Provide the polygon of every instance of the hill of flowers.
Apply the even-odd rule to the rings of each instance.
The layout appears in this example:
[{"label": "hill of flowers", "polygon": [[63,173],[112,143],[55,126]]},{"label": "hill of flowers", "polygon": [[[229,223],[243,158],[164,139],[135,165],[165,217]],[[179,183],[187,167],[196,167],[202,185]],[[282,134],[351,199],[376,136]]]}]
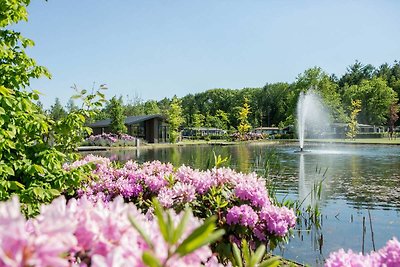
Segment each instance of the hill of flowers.
[{"label": "hill of flowers", "polygon": [[110,159],[89,155],[84,158],[71,164],[63,166],[66,170],[90,163],[95,165],[93,172],[92,179],[84,185],[78,192],[79,196],[83,196],[92,201],[108,202],[121,195],[126,202],[134,202],[139,209],[147,210],[151,205],[150,201],[153,197],[157,197],[161,205],[167,208],[172,208],[179,212],[186,205],[190,206],[193,210],[194,215],[200,218],[207,218],[213,215],[218,215],[217,226],[226,230],[225,239],[226,243],[243,239],[254,240],[259,243],[278,242],[284,240],[291,228],[295,226],[296,218],[293,210],[275,205],[268,196],[265,179],[259,177],[254,173],[247,174],[239,173],[229,168],[215,168],[205,171],[195,170],[186,166],[175,168],[170,164],[162,163],[158,161],[148,162],[141,165],[135,162],[129,161],[122,166],[117,167],[111,163]]},{"label": "hill of flowers", "polygon": [[127,134],[121,134],[119,135],[111,133],[104,133],[102,134],[96,135],[92,135],[85,139],[84,143],[85,145],[96,146],[134,146],[136,142],[136,137],[131,136]]},{"label": "hill of flowers", "polygon": [[383,266],[388,267],[396,267],[400,266],[400,243],[395,237],[387,242],[386,246],[375,252],[371,252],[370,254],[364,255],[360,253],[356,253],[351,250],[346,252],[342,249],[336,252],[331,253],[325,264],[326,267],[356,267],[360,266],[373,267]]},{"label": "hill of flowers", "polygon": [[[20,211],[20,206],[17,196],[7,202],[0,202],[0,266],[33,266],[82,267],[86,266],[99,267],[111,266],[116,267],[139,266],[146,266],[142,259],[143,252],[150,249],[147,242],[129,222],[128,216],[132,216],[147,235],[153,245],[152,251],[161,262],[167,262],[167,266],[221,266],[208,246],[204,246],[182,257],[172,257],[167,259],[168,244],[164,240],[156,221],[151,213],[143,214],[131,203],[125,203],[120,196],[106,203],[100,200],[94,203],[85,197],[78,199],[72,199],[67,202],[64,197],[60,197],[48,205],[42,205],[40,215],[27,221]],[[190,214],[187,225],[182,235],[182,239],[186,238],[201,222]],[[176,225],[183,215],[170,213],[172,220]]]}]

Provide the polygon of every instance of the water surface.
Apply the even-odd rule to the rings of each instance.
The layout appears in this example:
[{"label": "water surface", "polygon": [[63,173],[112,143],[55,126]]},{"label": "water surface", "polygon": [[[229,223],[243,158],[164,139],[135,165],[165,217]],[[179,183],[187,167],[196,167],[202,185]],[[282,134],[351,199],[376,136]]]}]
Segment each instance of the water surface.
[{"label": "water surface", "polygon": [[[132,150],[111,151],[95,153],[123,162],[131,159],[141,162],[156,160],[164,162],[170,162],[176,166],[184,164],[200,169],[206,169],[213,166],[213,152],[224,157],[230,157],[229,166],[239,171],[246,172],[255,171],[261,175],[268,176],[276,187],[277,195],[280,199],[303,200],[303,206],[318,204],[322,214],[319,218],[321,222],[321,229],[313,227],[307,232],[308,225],[304,224],[296,230],[289,243],[274,252],[299,262],[317,266],[322,265],[325,258],[329,256],[329,252],[342,248],[361,251],[364,243],[365,252],[372,251],[374,243],[377,250],[384,245],[386,241],[394,236],[400,239],[400,146],[360,145],[312,145],[306,146],[307,153],[294,153],[297,147],[290,145],[270,145],[263,143],[253,143],[229,146],[216,146],[204,145]],[[319,200],[311,192],[316,184],[322,182],[321,196]],[[363,243],[363,224],[365,228]]]}]

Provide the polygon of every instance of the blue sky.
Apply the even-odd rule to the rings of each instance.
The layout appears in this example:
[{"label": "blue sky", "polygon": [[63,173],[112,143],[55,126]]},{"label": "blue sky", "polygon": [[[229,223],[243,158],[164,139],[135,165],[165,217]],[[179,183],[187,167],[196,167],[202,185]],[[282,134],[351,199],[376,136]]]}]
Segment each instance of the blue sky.
[{"label": "blue sky", "polygon": [[260,87],[267,83],[282,81],[291,82],[306,69],[315,66],[321,66],[326,72],[342,75],[348,66],[357,60],[377,66],[385,62],[392,63],[400,58],[400,1],[341,1],[193,0],[113,0],[51,0],[47,1],[35,0],[29,7],[29,23],[20,23],[15,27],[37,44],[27,51],[38,63],[47,67],[54,77],[50,80],[42,79],[31,82],[31,87],[43,92],[42,102],[48,107],[54,103],[54,98],[59,97],[64,104],[73,93],[71,85],[76,84],[81,88],[91,88],[93,83],[108,85],[107,96],[119,95],[159,100],[165,97],[182,96],[215,88],[229,88]]}]

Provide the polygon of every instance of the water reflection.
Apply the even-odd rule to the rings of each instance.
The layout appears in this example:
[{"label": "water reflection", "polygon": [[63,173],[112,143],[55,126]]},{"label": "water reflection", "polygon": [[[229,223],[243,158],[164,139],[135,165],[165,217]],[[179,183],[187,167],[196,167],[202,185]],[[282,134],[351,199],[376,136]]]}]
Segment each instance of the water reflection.
[{"label": "water reflection", "polygon": [[[271,179],[277,190],[278,197],[299,200],[305,199],[303,206],[319,204],[322,215],[320,228],[310,228],[310,224],[303,222],[294,236],[281,252],[284,256],[300,262],[315,265],[322,265],[325,258],[329,253],[342,247],[358,251],[362,250],[363,236],[362,226],[363,217],[368,218],[368,209],[371,209],[371,219],[375,233],[375,243],[377,248],[382,247],[386,241],[394,236],[400,237],[400,146],[376,146],[350,145],[333,147],[329,146],[317,146],[309,147],[310,153],[303,154],[293,153],[296,148],[292,146],[269,146],[258,143],[248,145],[222,146],[202,146],[128,150],[100,152],[96,153],[124,162],[131,159],[143,162],[156,159],[165,162],[170,162],[176,166],[184,164],[200,169],[206,169],[214,165],[213,152],[224,157],[230,157],[229,165],[236,170],[245,172],[254,171]],[[371,235],[368,224],[364,245],[366,251],[373,250]],[[310,193],[316,184],[323,180],[320,201]]]}]

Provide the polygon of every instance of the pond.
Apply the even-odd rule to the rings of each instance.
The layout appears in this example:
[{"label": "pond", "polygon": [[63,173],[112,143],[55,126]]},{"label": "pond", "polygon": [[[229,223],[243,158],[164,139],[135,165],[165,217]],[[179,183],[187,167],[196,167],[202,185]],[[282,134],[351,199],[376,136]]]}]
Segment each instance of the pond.
[{"label": "pond", "polygon": [[[273,252],[290,259],[315,266],[323,265],[324,259],[328,257],[330,252],[342,248],[368,252],[374,248],[378,249],[394,236],[400,239],[400,146],[360,145],[309,145],[304,153],[294,153],[297,147],[290,145],[272,145],[264,143],[252,143],[230,146],[179,146],[175,147],[99,152],[95,153],[123,162],[131,159],[140,162],[159,160],[163,162],[171,162],[174,166],[187,165],[200,169],[206,169],[214,165],[214,154],[229,158],[229,166],[241,172],[254,171],[266,177],[266,169],[280,199],[302,200],[304,207],[317,204],[322,215],[318,217],[321,227],[311,227],[306,220],[296,230],[289,243]],[[321,183],[321,190],[319,198],[315,193]]]}]

